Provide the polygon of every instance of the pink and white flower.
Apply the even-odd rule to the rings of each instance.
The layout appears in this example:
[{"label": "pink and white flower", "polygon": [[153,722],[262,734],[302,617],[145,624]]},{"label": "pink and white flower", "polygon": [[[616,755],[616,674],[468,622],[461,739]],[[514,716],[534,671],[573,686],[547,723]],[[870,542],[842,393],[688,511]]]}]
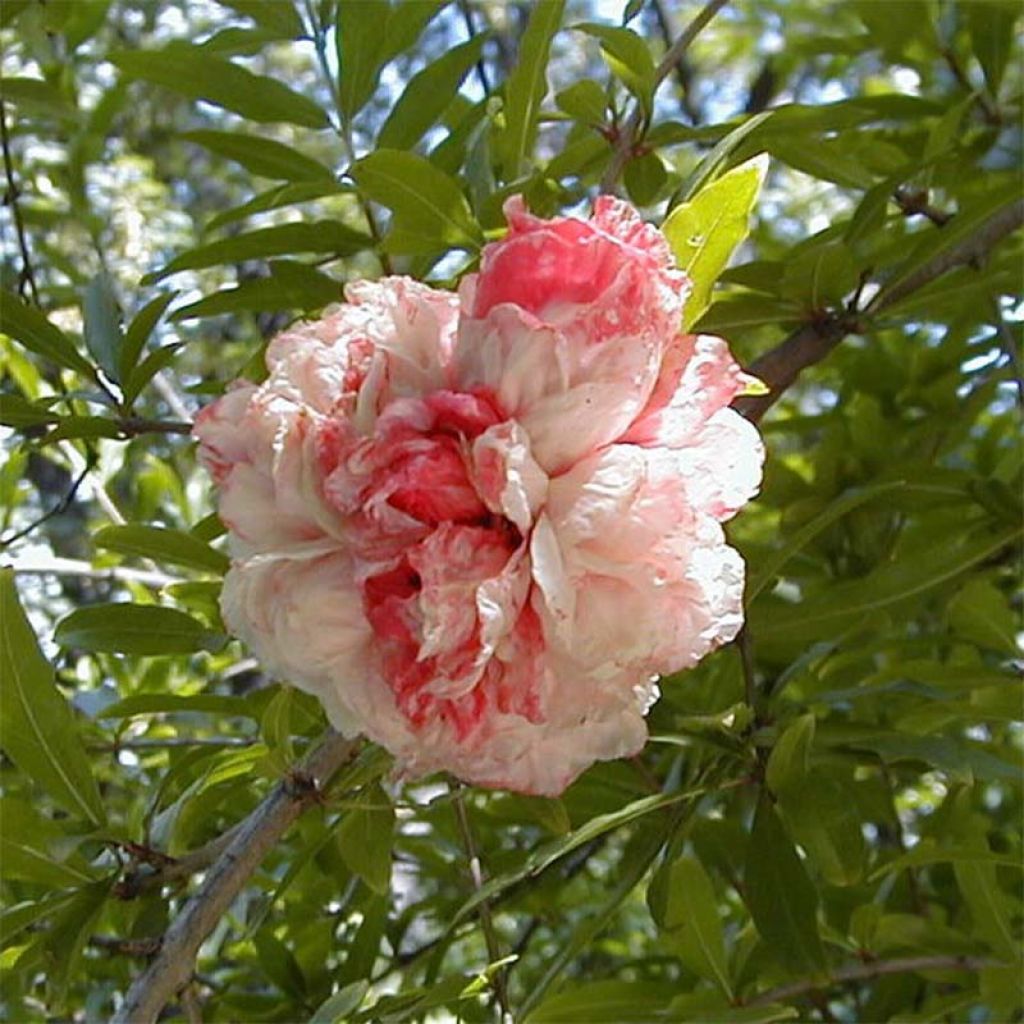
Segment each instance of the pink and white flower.
[{"label": "pink and white flower", "polygon": [[225,620],[272,672],[320,697],[333,724],[348,735],[363,733],[390,750],[408,776],[445,769],[474,784],[556,795],[594,761],[635,754],[647,739],[644,715],[657,695],[657,676],[688,667],[736,634],[742,622],[743,561],[725,542],[721,525],[756,492],[764,452],[756,429],[727,407],[748,381],[720,339],[679,333],[688,281],[674,265],[665,238],[621,201],[601,197],[592,219],[537,220],[517,198],[508,202],[509,235],[484,251],[480,272],[464,279],[458,297],[400,277],[348,286],[346,303],[275,338],[268,351],[269,378],[259,386],[241,383],[202,412],[195,427],[201,458],[217,484],[233,557],[222,600]]}]

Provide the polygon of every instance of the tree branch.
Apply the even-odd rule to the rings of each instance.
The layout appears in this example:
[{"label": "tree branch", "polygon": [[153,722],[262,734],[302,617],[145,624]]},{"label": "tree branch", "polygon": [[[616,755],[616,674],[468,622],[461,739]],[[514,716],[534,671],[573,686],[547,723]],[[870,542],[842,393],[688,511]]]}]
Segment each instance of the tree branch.
[{"label": "tree branch", "polygon": [[[666,53],[657,67],[654,80],[654,92],[677,65],[690,45],[728,0],[709,0],[697,14]],[[601,182],[600,190],[603,194],[612,192],[616,182],[632,152],[643,117],[641,109],[638,103],[620,132],[610,161]]]},{"label": "tree branch", "polygon": [[131,986],[114,1020],[115,1024],[152,1024],[169,1000],[191,981],[199,947],[229,908],[266,855],[303,811],[317,796],[320,788],[351,758],[357,747],[357,741],[346,739],[331,730],[324,740],[302,763],[298,771],[281,781],[261,804],[234,832],[233,837],[206,876],[199,890],[190,898],[163,937],[159,954]]},{"label": "tree branch", "polygon": [[987,968],[1012,966],[994,960],[977,957],[950,955],[935,955],[882,960],[855,964],[832,971],[828,980],[805,979],[765,991],[742,1003],[747,1007],[758,1007],[788,1000],[838,984],[871,979],[887,975],[934,970],[978,971]]},{"label": "tree branch", "polygon": [[883,286],[863,312],[847,311],[832,313],[800,327],[779,345],[756,359],[747,369],[767,385],[769,394],[739,398],[732,406],[752,422],[757,422],[795,381],[803,370],[820,362],[849,334],[864,330],[864,316],[883,311],[956,267],[970,264],[984,256],[1001,240],[1024,225],[1024,200],[1017,200],[1000,209],[971,235],[944,251],[889,287]]},{"label": "tree branch", "polygon": [[7,184],[7,201],[10,206],[22,260],[22,271],[19,277],[19,292],[27,284],[34,303],[38,307],[40,302],[23,221],[18,203],[19,193],[15,179],[10,147],[5,108],[2,100],[0,100],[0,141]]}]

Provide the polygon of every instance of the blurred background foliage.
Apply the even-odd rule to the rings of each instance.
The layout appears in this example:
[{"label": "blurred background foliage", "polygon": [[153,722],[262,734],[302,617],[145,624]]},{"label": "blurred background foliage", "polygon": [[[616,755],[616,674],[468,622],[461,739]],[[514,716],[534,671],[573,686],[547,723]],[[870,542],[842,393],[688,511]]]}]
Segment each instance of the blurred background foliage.
[{"label": "blurred background foliage", "polygon": [[[586,209],[604,179],[655,221],[758,152],[770,159],[748,234],[728,190],[681,247],[713,241],[693,275],[707,289],[741,240],[697,327],[725,336],[747,366],[798,334],[821,350],[761,422],[769,452],[763,493],[730,530],[749,563],[748,626],[740,641],[664,685],[642,756],[593,768],[558,801],[391,780],[385,755],[367,746],[270,853],[202,947],[191,984],[167,1006],[167,1020],[492,1020],[503,1003],[517,1021],[1008,1021],[1021,1019],[1020,322],[1020,6],[1012,0],[828,0],[444,2],[440,0],[3,0],[2,406],[2,650],[2,1013],[5,1020],[108,1020],[229,830],[252,810],[326,727],[317,703],[273,681],[222,630],[216,600],[225,560],[208,488],[186,433],[196,410],[237,375],[259,376],[264,341],[289,321],[339,299],[344,281],[398,271],[450,287],[502,228],[501,201],[522,192],[537,213]],[[714,15],[678,61],[657,69],[669,46],[701,11]],[[487,901],[476,895],[466,842],[480,854]],[[919,276],[948,256],[948,273]]]}]

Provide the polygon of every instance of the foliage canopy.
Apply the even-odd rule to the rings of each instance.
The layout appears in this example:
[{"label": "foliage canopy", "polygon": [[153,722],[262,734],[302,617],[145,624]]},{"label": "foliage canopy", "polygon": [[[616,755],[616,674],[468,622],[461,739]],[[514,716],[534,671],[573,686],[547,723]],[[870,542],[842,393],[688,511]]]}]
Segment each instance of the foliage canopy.
[{"label": "foliage canopy", "polygon": [[[3,1013],[6,1020],[109,1019],[194,893],[224,868],[224,847],[256,814],[281,826],[179,969],[167,1020],[491,1020],[499,1003],[522,1021],[1008,1021],[1021,1019],[1020,536],[1021,62],[1014,0],[790,0],[462,3],[433,0],[5,0],[1,8],[5,189],[0,319],[3,538],[0,600]],[[317,703],[262,673],[223,629],[218,610],[222,532],[187,434],[196,409],[236,376],[259,377],[264,342],[285,324],[339,299],[342,282],[396,271],[451,286],[502,229],[501,202],[519,192],[540,215],[584,207],[599,190],[621,190],[664,230],[696,283],[686,325],[723,336],[772,391],[741,400],[764,431],[769,453],[763,493],[730,529],[748,564],[748,624],[739,642],[663,685],[642,756],[593,768],[558,801],[388,779],[389,758],[371,746],[315,753],[326,723]],[[312,750],[320,790],[298,767]]]}]

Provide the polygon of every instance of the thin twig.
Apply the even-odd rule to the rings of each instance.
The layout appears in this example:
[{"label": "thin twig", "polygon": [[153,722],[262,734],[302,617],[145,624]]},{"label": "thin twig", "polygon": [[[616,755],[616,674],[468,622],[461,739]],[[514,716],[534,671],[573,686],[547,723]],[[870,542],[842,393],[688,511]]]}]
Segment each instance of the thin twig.
[{"label": "thin twig", "polygon": [[929,204],[927,190],[917,190],[897,189],[893,194],[893,200],[906,217],[921,215],[925,217],[938,227],[944,227],[955,215],[940,209]]},{"label": "thin twig", "polygon": [[232,839],[206,875],[202,885],[181,910],[163,937],[160,952],[146,970],[135,979],[114,1019],[115,1024],[152,1024],[173,996],[191,981],[199,948],[234,901],[263,859],[307,806],[314,802],[322,787],[356,751],[358,743],[330,730],[323,742],[305,759],[299,770],[280,782],[271,793],[237,829]]},{"label": "thin twig", "polygon": [[[453,805],[459,830],[469,863],[470,872],[475,890],[479,893],[484,883],[480,859],[464,799],[464,788],[457,784],[453,794]],[[484,937],[490,963],[493,964],[503,959],[498,938],[495,930],[489,902],[485,899],[478,904],[477,911]],[[503,1022],[512,1019],[509,1007],[503,967],[498,967],[492,979],[492,984]]]},{"label": "thin twig", "polygon": [[[657,67],[654,80],[654,91],[675,68],[689,47],[701,32],[728,0],[708,0],[666,53]],[[613,154],[601,182],[600,190],[603,194],[612,192],[637,140],[637,133],[643,121],[643,113],[638,102],[627,121],[620,131]]]},{"label": "thin twig", "polygon": [[[470,40],[474,39],[478,34],[474,23],[471,9],[468,0],[458,0],[458,6],[461,12]],[[485,96],[490,96],[491,88],[482,52],[475,65],[477,76]]]},{"label": "thin twig", "polygon": [[147,958],[154,955],[159,949],[161,944],[161,939],[157,937],[129,939],[102,935],[91,935],[88,940],[88,944],[94,948],[103,949],[111,953],[133,957]]},{"label": "thin twig", "polygon": [[745,1007],[757,1007],[785,1001],[839,984],[872,979],[888,975],[940,970],[978,971],[988,968],[1011,966],[1000,962],[980,957],[949,955],[935,955],[882,960],[855,964],[832,971],[828,980],[804,979],[768,990],[744,1002]]},{"label": "thin twig", "polygon": [[0,550],[4,550],[18,540],[30,534],[48,520],[68,510],[93,466],[92,462],[86,461],[85,466],[81,468],[68,490],[58,502],[31,522],[27,526],[0,540]]},{"label": "thin twig", "polygon": [[19,292],[24,298],[23,287],[27,284],[35,305],[40,307],[40,302],[24,226],[18,202],[20,193],[15,180],[4,103],[0,99],[0,140],[7,184],[7,199],[11,209],[22,260],[22,271],[19,277]]},{"label": "thin twig", "polygon": [[1024,225],[1024,200],[1017,200],[1003,207],[979,227],[977,231],[887,287],[883,286],[865,310],[833,313],[800,327],[780,344],[757,359],[749,366],[749,371],[768,386],[769,394],[738,398],[732,405],[751,421],[757,422],[799,376],[803,370],[823,360],[849,334],[865,329],[868,316],[885,310],[954,268],[975,263],[1004,238]]},{"label": "thin twig", "polygon": [[161,434],[188,435],[192,432],[193,424],[187,420],[179,421],[172,421],[148,419],[139,417],[123,417],[115,421],[118,428],[126,437],[134,437],[146,434]]}]

